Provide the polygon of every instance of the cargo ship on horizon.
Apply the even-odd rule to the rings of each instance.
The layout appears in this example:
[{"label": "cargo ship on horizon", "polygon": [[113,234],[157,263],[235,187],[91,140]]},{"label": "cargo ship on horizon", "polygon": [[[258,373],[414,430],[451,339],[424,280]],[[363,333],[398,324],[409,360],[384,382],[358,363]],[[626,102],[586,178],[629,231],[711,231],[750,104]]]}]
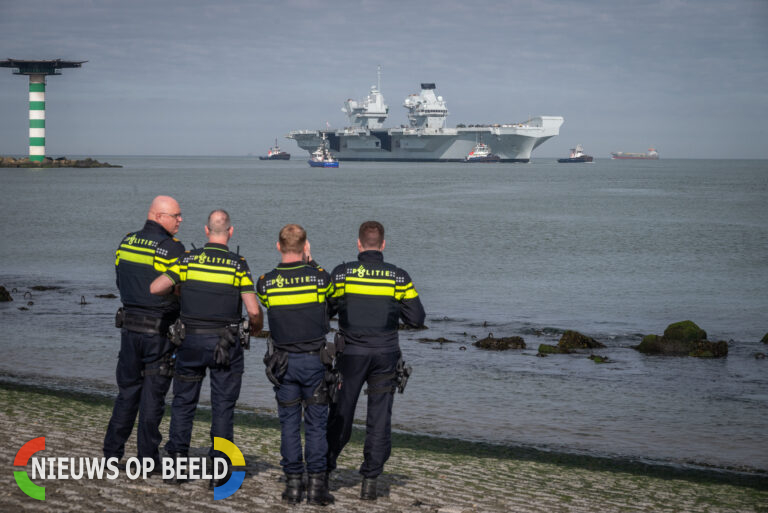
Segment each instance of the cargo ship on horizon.
[{"label": "cargo ship on horizon", "polygon": [[392,128],[383,128],[389,112],[379,86],[372,86],[369,95],[363,101],[347,100],[342,110],[349,118],[350,126],[342,129],[293,130],[286,137],[295,140],[299,147],[311,153],[326,139],[332,155],[340,161],[412,161],[463,162],[481,138],[491,146],[501,162],[529,162],[533,150],[551,137],[557,136],[564,119],[559,116],[538,116],[521,123],[478,125],[458,125],[454,128],[445,127],[448,110],[442,97],[435,94],[435,83],[422,83],[420,93],[408,95],[403,105],[408,111],[408,125]]},{"label": "cargo ship on horizon", "polygon": [[659,159],[658,151],[650,147],[647,153],[636,153],[614,152],[611,153],[611,159],[636,159],[655,160]]}]

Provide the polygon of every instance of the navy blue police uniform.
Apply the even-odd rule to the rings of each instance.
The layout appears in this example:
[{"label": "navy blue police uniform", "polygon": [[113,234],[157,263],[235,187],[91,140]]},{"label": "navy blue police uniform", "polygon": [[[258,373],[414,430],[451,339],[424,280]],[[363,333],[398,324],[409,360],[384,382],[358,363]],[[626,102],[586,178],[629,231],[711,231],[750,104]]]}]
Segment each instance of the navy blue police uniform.
[{"label": "navy blue police uniform", "polygon": [[179,299],[173,295],[160,297],[150,294],[149,286],[156,277],[166,271],[171,262],[184,253],[184,246],[159,224],[149,219],[141,230],[126,234],[116,252],[116,281],[123,305],[122,314],[118,314],[121,331],[121,344],[116,371],[116,379],[119,390],[104,440],[103,451],[105,457],[123,458],[126,439],[130,436],[138,411],[139,419],[137,431],[138,458],[153,458],[159,469],[159,445],[162,439],[159,428],[165,408],[165,397],[171,384],[173,347],[167,336],[168,328],[179,315]]},{"label": "navy blue police uniform", "polygon": [[279,356],[284,356],[284,374],[276,377],[280,383],[274,387],[281,427],[281,465],[286,475],[304,474],[305,462],[302,456],[301,430],[302,410],[304,415],[306,445],[305,449],[306,471],[310,474],[326,472],[328,400],[322,389],[325,383],[325,367],[320,354],[326,343],[325,335],[330,331],[327,311],[326,298],[332,287],[329,273],[315,264],[299,262],[280,263],[276,268],[260,277],[257,282],[256,289],[260,301],[266,309],[272,343]]},{"label": "navy blue police uniform", "polygon": [[181,314],[184,336],[177,353],[173,390],[172,414],[169,438],[166,449],[173,457],[184,457],[188,455],[195,413],[203,380],[208,369],[210,376],[212,420],[210,432],[211,444],[209,457],[222,456],[213,449],[213,438],[220,437],[233,442],[234,407],[239,397],[244,366],[243,348],[238,338],[238,327],[242,313],[242,293],[255,293],[251,274],[244,258],[228,250],[227,245],[209,242],[202,248],[188,251],[174,262],[165,274],[176,284],[180,284]]},{"label": "navy blue police uniform", "polygon": [[396,382],[396,367],[401,355],[398,336],[399,321],[414,327],[423,325],[425,314],[421,301],[408,273],[400,268],[385,262],[380,251],[369,250],[359,254],[357,262],[345,263],[336,267],[331,274],[334,289],[328,300],[330,314],[338,313],[340,335],[344,338],[344,349],[339,361],[339,369],[343,378],[343,384],[337,395],[337,402],[331,406],[328,428],[328,470],[334,470],[339,454],[350,439],[355,409],[363,384],[367,382],[367,412],[364,460],[359,470],[365,478],[374,479],[381,474],[391,451],[391,415]]}]

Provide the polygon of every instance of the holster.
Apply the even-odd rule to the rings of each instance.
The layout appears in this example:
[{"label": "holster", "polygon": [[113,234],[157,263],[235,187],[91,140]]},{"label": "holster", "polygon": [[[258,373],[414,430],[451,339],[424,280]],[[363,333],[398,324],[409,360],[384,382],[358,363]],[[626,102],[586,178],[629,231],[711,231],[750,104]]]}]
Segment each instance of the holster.
[{"label": "holster", "polygon": [[143,377],[144,376],[158,375],[168,377],[173,377],[176,359],[175,351],[164,354],[159,360],[146,365],[142,372]]},{"label": "holster", "polygon": [[238,325],[238,336],[241,346],[246,350],[250,350],[250,321],[248,317],[244,317]]},{"label": "holster", "polygon": [[398,361],[396,367],[396,381],[397,391],[402,394],[406,387],[409,378],[412,373],[412,367],[404,362],[402,355]]},{"label": "holster", "polygon": [[288,353],[284,351],[275,350],[274,345],[271,339],[267,339],[267,350],[263,359],[265,366],[265,372],[267,377],[272,384],[278,388],[281,384],[281,380],[287,371],[288,361]]},{"label": "holster", "polygon": [[116,312],[115,317],[115,327],[118,328],[122,328],[124,324],[125,316],[125,312],[123,307],[119,307]]},{"label": "holster", "polygon": [[236,342],[234,335],[230,330],[225,328],[222,331],[218,342],[214,349],[214,359],[216,364],[221,367],[228,367],[230,363],[229,350]]},{"label": "holster", "polygon": [[185,337],[185,328],[180,318],[168,327],[168,337],[171,342],[175,347],[179,347],[182,343]]}]

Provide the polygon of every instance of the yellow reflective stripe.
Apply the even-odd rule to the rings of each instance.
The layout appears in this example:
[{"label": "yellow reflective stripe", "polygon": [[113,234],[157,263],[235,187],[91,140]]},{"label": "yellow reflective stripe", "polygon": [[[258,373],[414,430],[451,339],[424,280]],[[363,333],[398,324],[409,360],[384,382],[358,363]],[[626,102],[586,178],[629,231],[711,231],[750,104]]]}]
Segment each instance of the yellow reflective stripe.
[{"label": "yellow reflective stripe", "polygon": [[269,298],[266,294],[264,295],[257,293],[257,296],[262,304],[267,308],[269,308]]},{"label": "yellow reflective stripe", "polygon": [[222,271],[232,274],[236,274],[236,270],[234,268],[230,267],[211,265],[202,264],[195,262],[190,262],[188,267],[193,268],[191,267],[202,269],[204,270],[217,271],[221,272]]},{"label": "yellow reflective stripe", "polygon": [[405,296],[404,299],[412,299],[418,297],[418,294],[414,287],[405,292]]},{"label": "yellow reflective stripe", "polygon": [[123,251],[121,255],[122,260],[124,261],[153,266],[154,259],[152,255],[148,255],[138,254],[126,251]]},{"label": "yellow reflective stripe", "polygon": [[246,275],[240,279],[240,287],[246,286],[250,286],[254,285],[251,279]]},{"label": "yellow reflective stripe", "polygon": [[115,263],[116,267],[119,263],[120,259],[120,250],[118,249],[115,254]]},{"label": "yellow reflective stripe", "polygon": [[161,257],[157,255],[155,255],[156,260],[166,265],[172,263],[175,259],[176,258],[166,259]]},{"label": "yellow reflective stripe", "polygon": [[316,286],[312,285],[288,287],[271,287],[267,289],[267,293],[273,293],[277,292],[282,293],[293,293],[294,291],[311,290],[316,290]]},{"label": "yellow reflective stripe", "polygon": [[187,271],[185,281],[197,281],[222,284],[233,284],[235,278],[230,274],[226,274],[214,273],[198,270],[190,267]]},{"label": "yellow reflective stripe", "polygon": [[340,284],[336,284],[335,289],[334,289],[332,294],[330,294],[330,297],[339,297],[345,294],[345,284],[343,283],[338,283]]},{"label": "yellow reflective stripe", "polygon": [[305,293],[303,294],[277,295],[270,296],[269,301],[269,305],[272,307],[277,306],[306,304],[311,303],[315,303],[317,299],[316,293]]},{"label": "yellow reflective stripe", "polygon": [[138,246],[134,246],[129,244],[121,244],[121,249],[139,252],[149,253],[154,255],[156,250],[153,248],[146,248]]},{"label": "yellow reflective stripe", "polygon": [[358,283],[384,284],[392,286],[395,286],[395,280],[385,279],[367,278],[347,277],[345,282],[349,283],[351,282]]},{"label": "yellow reflective stripe", "polygon": [[346,288],[346,293],[379,296],[393,296],[395,291],[393,287],[374,286],[352,283],[347,283]]}]

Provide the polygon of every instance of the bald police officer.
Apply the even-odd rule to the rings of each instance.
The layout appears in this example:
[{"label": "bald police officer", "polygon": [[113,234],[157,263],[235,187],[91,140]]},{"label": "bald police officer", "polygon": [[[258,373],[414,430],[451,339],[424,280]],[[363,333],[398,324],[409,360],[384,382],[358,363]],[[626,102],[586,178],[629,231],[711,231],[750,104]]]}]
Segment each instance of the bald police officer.
[{"label": "bald police officer", "polygon": [[171,383],[173,347],[167,337],[168,327],[179,316],[179,302],[175,296],[156,297],[150,294],[149,285],[157,276],[166,271],[171,262],[184,253],[184,246],[173,236],[178,232],[182,216],[178,202],[170,196],[157,196],[150,205],[145,224],[141,230],[126,234],[116,252],[116,281],[123,306],[118,312],[115,324],[121,328],[121,343],[116,372],[116,379],[119,390],[103,444],[104,457],[123,458],[125,442],[131,434],[138,411],[139,419],[137,434],[138,457],[155,459],[155,468],[160,468],[158,445],[162,438],[159,427],[165,408],[165,396]]},{"label": "bald police officer", "polygon": [[[174,394],[169,438],[166,449],[172,458],[187,458],[194,419],[202,382],[208,369],[210,374],[212,415],[210,457],[222,457],[220,453],[213,450],[213,438],[220,437],[233,442],[233,421],[235,404],[239,396],[244,365],[243,347],[238,337],[238,328],[244,303],[250,322],[250,330],[253,335],[261,330],[263,321],[261,308],[258,303],[249,267],[245,259],[229,250],[227,244],[233,233],[229,214],[223,210],[215,210],[209,215],[205,230],[208,241],[203,248],[188,251],[174,262],[164,274],[155,279],[151,286],[152,294],[169,294],[176,285],[180,285],[181,319],[185,335],[178,350],[173,390]],[[212,486],[223,484],[228,477],[217,483],[210,482]]]}]

